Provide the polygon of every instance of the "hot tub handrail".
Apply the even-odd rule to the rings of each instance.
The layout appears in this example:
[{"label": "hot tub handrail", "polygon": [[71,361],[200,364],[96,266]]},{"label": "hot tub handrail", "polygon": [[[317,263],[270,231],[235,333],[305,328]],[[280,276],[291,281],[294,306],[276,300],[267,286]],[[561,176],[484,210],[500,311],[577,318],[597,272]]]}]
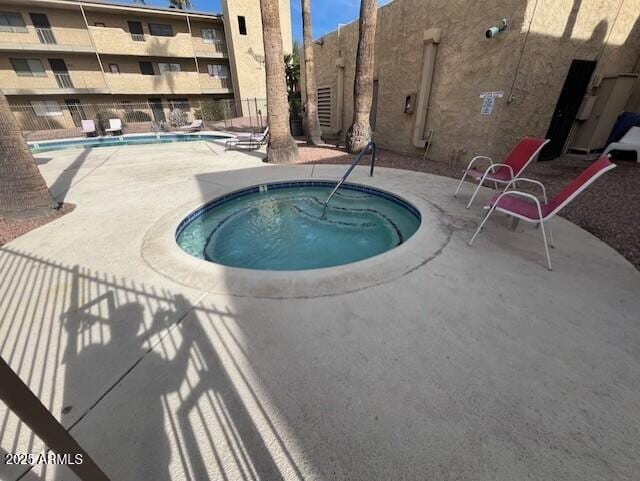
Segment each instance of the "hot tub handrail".
[{"label": "hot tub handrail", "polygon": [[369,176],[372,177],[374,170],[376,155],[376,144],[372,141],[370,141],[355,158],[348,169],[342,177],[338,183],[332,191],[327,199],[324,203],[325,208],[335,193],[341,186],[345,181],[366,153],[371,149],[372,156],[371,161],[370,172]]}]

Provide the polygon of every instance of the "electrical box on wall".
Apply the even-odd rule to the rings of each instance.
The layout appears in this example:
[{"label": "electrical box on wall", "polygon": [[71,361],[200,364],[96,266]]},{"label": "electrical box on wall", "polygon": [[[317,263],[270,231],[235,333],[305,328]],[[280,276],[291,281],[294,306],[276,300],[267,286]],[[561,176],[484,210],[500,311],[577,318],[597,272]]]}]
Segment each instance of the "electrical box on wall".
[{"label": "electrical box on wall", "polygon": [[408,95],[405,97],[404,113],[408,114],[412,114],[414,112],[415,108],[416,98],[416,93],[412,93]]}]

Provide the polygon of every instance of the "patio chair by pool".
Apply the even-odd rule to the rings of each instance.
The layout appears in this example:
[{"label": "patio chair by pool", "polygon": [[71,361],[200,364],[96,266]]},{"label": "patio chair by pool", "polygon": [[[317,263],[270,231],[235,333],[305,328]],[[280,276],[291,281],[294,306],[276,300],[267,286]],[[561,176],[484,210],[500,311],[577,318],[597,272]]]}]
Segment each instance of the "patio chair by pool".
[{"label": "patio chair by pool", "polygon": [[549,252],[548,244],[553,247],[553,239],[550,226],[548,226],[549,236],[549,244],[546,237],[545,224],[549,220],[604,173],[616,167],[610,160],[608,154],[603,154],[597,161],[592,164],[548,202],[544,185],[537,181],[521,177],[513,180],[506,189],[520,182],[528,182],[539,186],[543,194],[543,203],[532,194],[515,190],[508,190],[495,194],[484,207],[489,210],[469,242],[470,247],[488,219],[495,210],[502,212],[517,219],[540,225],[544,244],[548,268],[552,270]]},{"label": "patio chair by pool", "polygon": [[81,133],[85,134],[88,136],[92,136],[96,134],[96,129],[95,124],[93,120],[82,120],[81,122],[82,128]]},{"label": "patio chair by pool", "polygon": [[242,133],[236,134],[236,137],[225,142],[225,150],[242,147],[251,150],[255,150],[266,144],[268,142],[269,134],[269,129],[268,125],[262,133]]},{"label": "patio chair by pool", "polygon": [[182,130],[189,131],[197,131],[202,129],[203,127],[203,120],[201,119],[196,119],[190,124],[179,128]]},{"label": "patio chair by pool", "polygon": [[614,142],[608,145],[603,153],[607,154],[613,150],[626,151],[636,151],[636,158],[637,162],[640,162],[640,127],[632,127],[620,140],[619,142]]},{"label": "patio chair by pool", "polygon": [[122,123],[120,119],[116,118],[111,118],[113,119],[109,119],[109,128],[105,129],[105,132],[110,132],[115,134],[117,132],[122,132]]},{"label": "patio chair by pool", "polygon": [[[466,207],[468,209],[471,205],[480,188],[486,181],[493,182],[497,190],[499,184],[508,184],[515,178],[522,174],[524,170],[537,156],[549,140],[531,137],[522,138],[506,157],[503,163],[494,163],[490,157],[482,156],[475,156],[464,171],[454,195],[456,197],[462,186],[466,177],[470,175],[478,184],[471,197]],[[474,163],[480,159],[490,160],[491,164],[484,171],[478,170],[474,167]]]}]

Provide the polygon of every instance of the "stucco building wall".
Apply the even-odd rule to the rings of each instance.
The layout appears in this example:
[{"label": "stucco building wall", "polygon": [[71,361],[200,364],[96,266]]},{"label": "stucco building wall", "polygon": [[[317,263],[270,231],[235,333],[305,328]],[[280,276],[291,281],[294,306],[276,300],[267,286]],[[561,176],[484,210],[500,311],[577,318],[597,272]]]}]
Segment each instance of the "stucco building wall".
[{"label": "stucco building wall", "polygon": [[[416,114],[404,114],[405,97],[418,91],[422,66],[424,30],[437,27],[442,33],[436,59],[426,129],[435,131],[428,153],[431,158],[457,163],[466,162],[471,154],[481,153],[500,158],[510,149],[517,138],[527,135],[545,136],[572,59],[599,60],[595,77],[613,73],[631,72],[637,66],[640,49],[640,0],[607,1],[603,0],[501,0],[493,2],[469,2],[465,0],[396,0],[379,9],[376,39],[375,75],[378,86],[377,119],[374,139],[380,145],[400,151],[422,152],[411,145]],[[332,87],[332,125],[324,131],[335,130],[337,109],[342,108],[344,117],[343,134],[352,120],[353,88],[358,27],[357,21],[325,36],[314,46],[318,87]],[[481,92],[503,92],[503,97],[497,99],[491,116],[481,115]],[[340,56],[344,62],[344,100],[342,106],[337,105],[336,93],[338,70],[335,62]],[[498,24],[503,17],[509,20],[509,28],[494,39],[485,39],[485,29]]]},{"label": "stucco building wall", "polygon": [[[235,92],[237,92],[236,99],[257,98],[262,99],[266,98],[266,81],[264,63],[264,50],[260,4],[259,0],[224,0],[222,4],[225,21],[225,35],[228,41],[230,61]],[[290,11],[289,0],[279,0],[279,10],[284,52],[291,52],[292,48]],[[246,25],[246,36],[239,33],[238,16],[244,16]]]}]

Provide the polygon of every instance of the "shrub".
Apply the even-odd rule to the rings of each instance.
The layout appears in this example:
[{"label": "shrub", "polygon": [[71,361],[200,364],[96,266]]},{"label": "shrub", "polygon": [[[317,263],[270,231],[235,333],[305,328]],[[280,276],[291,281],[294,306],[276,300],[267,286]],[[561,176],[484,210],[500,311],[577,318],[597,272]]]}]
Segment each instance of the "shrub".
[{"label": "shrub", "polygon": [[202,107],[195,110],[194,113],[196,119],[201,119],[207,121],[217,121],[225,119],[225,111],[224,107],[222,103],[211,102],[209,103],[202,104]]},{"label": "shrub", "polygon": [[99,111],[96,115],[96,127],[100,134],[103,135],[105,134],[105,130],[110,127],[109,119],[113,119],[117,118],[121,120],[124,128],[125,123],[121,117],[114,111],[110,110]]},{"label": "shrub", "polygon": [[176,126],[178,127],[186,125],[188,123],[187,114],[178,108],[174,108],[169,114],[169,120],[172,126]]},{"label": "shrub", "polygon": [[126,110],[124,113],[124,120],[131,123],[140,122],[148,122],[152,121],[151,116],[147,113],[143,111],[137,110]]}]

